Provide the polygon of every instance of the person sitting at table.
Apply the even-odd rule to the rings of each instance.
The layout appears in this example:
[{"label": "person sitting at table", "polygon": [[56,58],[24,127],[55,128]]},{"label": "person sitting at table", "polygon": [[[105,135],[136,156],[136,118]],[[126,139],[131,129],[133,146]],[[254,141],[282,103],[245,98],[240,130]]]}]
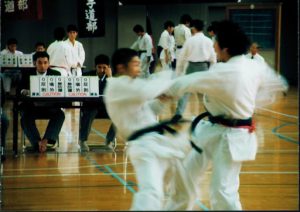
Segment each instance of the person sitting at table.
[{"label": "person sitting at table", "polygon": [[[7,96],[10,95],[11,89],[13,86],[17,85],[20,79],[21,73],[20,69],[16,68],[5,68],[3,71],[3,83],[5,92]],[[8,39],[6,44],[6,48],[1,51],[0,54],[0,55],[5,56],[3,55],[12,56],[20,56],[24,53],[18,50],[17,51],[18,42],[15,38],[12,38]],[[16,59],[15,62],[16,63],[17,63]]]},{"label": "person sitting at table", "polygon": [[[83,108],[81,108],[80,127],[79,137],[80,143],[80,148],[82,152],[89,151],[89,147],[86,142],[88,139],[93,121],[98,113],[102,117],[108,117],[105,106],[102,100],[98,102],[83,103]],[[99,94],[102,95],[106,84],[107,77],[111,77],[111,70],[109,64],[109,56],[102,54],[95,57],[95,66],[96,70],[91,71],[83,73],[83,76],[98,76],[99,80]],[[105,145],[110,148],[114,148],[115,136],[115,129],[112,123],[106,135],[106,140]]]},{"label": "person sitting at table", "polygon": [[[47,150],[47,144],[54,146],[57,140],[62,127],[63,123],[65,119],[65,115],[61,108],[56,107],[50,103],[46,104],[42,102],[37,103],[29,102],[22,102],[20,106],[21,122],[21,126],[25,134],[29,140],[33,148],[33,151],[42,153]],[[36,75],[39,76],[62,75],[57,71],[49,69],[49,55],[45,52],[36,52],[33,56],[33,61],[36,68],[34,69],[29,69],[23,73],[19,88],[17,92],[18,96],[29,96],[30,92],[30,76]],[[42,116],[49,119],[45,134],[42,139],[36,125],[35,120]]]}]

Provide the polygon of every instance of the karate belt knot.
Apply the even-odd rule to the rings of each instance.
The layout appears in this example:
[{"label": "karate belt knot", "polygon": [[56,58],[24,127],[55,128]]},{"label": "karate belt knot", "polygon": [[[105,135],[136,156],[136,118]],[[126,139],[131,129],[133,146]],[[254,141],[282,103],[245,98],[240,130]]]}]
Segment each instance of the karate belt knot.
[{"label": "karate belt knot", "polygon": [[159,122],[159,123],[142,129],[138,130],[128,137],[127,140],[128,141],[134,140],[143,135],[147,133],[154,132],[156,132],[160,134],[164,134],[165,132],[169,132],[170,134],[175,135],[177,132],[178,131],[168,125],[174,125],[174,124],[190,122],[189,120],[185,120],[180,117],[176,117],[171,119]]},{"label": "karate belt knot", "polygon": [[[223,125],[227,127],[239,128],[243,128],[248,129],[249,133],[251,133],[255,131],[256,127],[255,128],[255,123],[253,119],[251,117],[247,119],[228,119],[224,118],[221,116],[213,116],[208,112],[204,112],[199,115],[192,121],[190,131],[190,133],[191,137],[197,125],[200,121],[202,119],[206,117],[208,117],[209,121],[214,124],[216,123],[219,124]],[[197,152],[202,153],[202,149],[200,147],[196,146],[194,142],[190,138],[191,145]]]}]

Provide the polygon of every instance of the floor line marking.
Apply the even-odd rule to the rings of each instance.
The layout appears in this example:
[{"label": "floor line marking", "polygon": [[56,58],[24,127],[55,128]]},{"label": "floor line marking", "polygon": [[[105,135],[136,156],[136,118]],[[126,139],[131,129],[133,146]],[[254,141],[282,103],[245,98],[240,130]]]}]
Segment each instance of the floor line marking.
[{"label": "floor line marking", "polygon": [[[3,175],[2,178],[21,178],[38,177],[59,177],[76,176],[90,176],[109,175],[111,174],[106,173],[102,173],[96,172],[98,173],[82,173],[78,174],[74,173],[56,174],[48,174],[28,175],[6,175],[8,176]],[[127,175],[135,175],[135,173],[127,173]]]},{"label": "floor line marking", "polygon": [[277,130],[286,126],[290,126],[292,124],[287,123],[286,124],[282,124],[272,129],[272,133],[278,137],[278,138],[282,139],[287,142],[296,143],[294,144],[299,144],[299,141],[289,137],[285,136],[280,133],[277,132]]},{"label": "floor line marking", "polygon": [[204,210],[205,211],[209,211],[209,210],[200,200],[196,200],[195,202],[197,206]]},{"label": "floor line marking", "polygon": [[[56,167],[54,168],[35,168],[25,169],[21,168],[17,169],[5,169],[5,171],[23,171],[38,170],[38,171],[41,170],[56,170],[60,168]],[[94,167],[94,165],[85,165],[87,166],[82,166],[66,167],[61,167],[65,170],[66,169],[70,169],[87,168]],[[108,165],[112,166],[113,165],[122,165],[126,162],[121,162],[123,163],[118,163],[106,164],[100,166]]]},{"label": "floor line marking", "polygon": [[[19,178],[38,177],[55,177],[74,176],[87,176],[106,175],[121,175],[125,174],[123,172],[117,173],[119,172],[114,172],[109,174],[107,173],[103,173],[103,174],[96,172],[98,173],[81,173],[77,174],[73,173],[59,174],[48,174],[30,175],[6,175],[8,176],[3,175],[2,178]],[[300,171],[243,171],[239,173],[242,174],[260,174],[264,175],[269,174],[276,174],[274,175],[283,174],[292,174],[290,175],[297,174],[298,176],[299,172]],[[135,175],[135,173],[126,173],[126,175]],[[211,174],[211,171],[207,171],[206,174]]]},{"label": "floor line marking", "polygon": [[[133,193],[137,193],[136,192],[132,187],[133,186],[128,185],[128,183],[123,179],[115,172],[113,172],[113,171],[109,166],[105,166],[105,167],[112,175],[115,179],[116,179],[131,192]],[[126,175],[128,174],[127,172]]]},{"label": "floor line marking", "polygon": [[292,115],[287,114],[279,112],[265,108],[261,107],[258,107],[256,108],[262,110],[277,114],[282,115],[287,117],[292,118],[298,119],[298,116]]},{"label": "floor line marking", "polygon": [[[130,191],[130,192],[135,193],[136,191],[124,180],[115,172],[108,166],[106,165],[104,165],[104,168],[110,173],[106,173],[108,175],[110,175],[118,181]],[[86,159],[91,162],[91,163],[95,165],[96,168],[100,171],[105,173],[104,170],[102,170],[101,165],[96,162],[96,161],[92,159],[88,156],[87,155]],[[123,172],[122,174],[124,174]],[[127,176],[127,173],[126,174]]]}]

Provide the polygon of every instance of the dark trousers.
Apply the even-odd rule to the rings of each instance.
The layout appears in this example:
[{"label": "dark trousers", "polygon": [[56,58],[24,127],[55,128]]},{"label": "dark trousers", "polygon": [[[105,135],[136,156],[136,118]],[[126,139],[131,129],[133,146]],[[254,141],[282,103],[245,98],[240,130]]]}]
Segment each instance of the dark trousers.
[{"label": "dark trousers", "polygon": [[[79,139],[81,142],[89,140],[88,139],[88,137],[90,133],[92,124],[98,113],[101,113],[95,108],[83,108],[81,109],[80,124],[79,135]],[[115,132],[115,128],[113,124],[111,124],[109,129],[106,135],[106,144],[108,144],[115,139],[116,134]],[[106,118],[106,116],[102,117],[105,118]]]},{"label": "dark trousers", "polygon": [[57,140],[63,124],[65,119],[65,115],[63,111],[61,109],[57,108],[41,108],[35,107],[37,108],[32,108],[30,109],[26,108],[21,110],[21,126],[24,131],[25,134],[29,140],[34,150],[38,150],[38,143],[41,139],[42,140],[35,121],[37,119],[49,119],[48,123],[43,139],[47,139],[49,144],[54,144]]},{"label": "dark trousers", "polygon": [[1,147],[5,148],[6,138],[6,136],[9,124],[9,121],[5,113],[2,110],[1,117]]},{"label": "dark trousers", "polygon": [[[208,70],[209,64],[204,62],[205,63],[195,63],[189,62],[189,64],[186,70],[186,75],[191,74],[196,72]],[[176,111],[175,113],[178,114],[182,115],[184,112],[190,96],[192,94],[190,93],[185,93],[178,101]]]}]

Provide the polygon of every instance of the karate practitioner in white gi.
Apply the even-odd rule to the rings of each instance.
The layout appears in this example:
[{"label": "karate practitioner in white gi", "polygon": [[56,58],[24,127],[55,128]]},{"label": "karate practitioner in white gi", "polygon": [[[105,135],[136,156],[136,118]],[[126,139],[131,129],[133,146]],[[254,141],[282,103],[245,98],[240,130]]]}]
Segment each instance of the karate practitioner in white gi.
[{"label": "karate practitioner in white gi", "polygon": [[[203,149],[201,154],[193,148],[185,159],[184,164],[185,168],[189,171],[195,182],[198,184],[200,178],[204,173],[209,163],[212,163],[211,183],[209,192],[210,204],[212,210],[242,210],[242,207],[239,196],[239,176],[243,161],[254,160],[257,152],[257,139],[252,118],[256,107],[274,102],[276,94],[286,90],[288,86],[281,76],[265,64],[259,63],[254,60],[249,60],[244,56],[250,43],[247,37],[237,24],[227,21],[222,21],[218,27],[214,47],[220,62],[214,65],[207,71],[197,72],[177,78],[177,80],[170,89],[170,94],[181,95],[186,92],[196,92],[204,94],[203,100],[206,109],[210,114],[209,120],[201,120],[196,126],[194,131],[191,135],[191,139],[197,147]],[[178,191],[170,200],[167,204],[166,210],[188,210],[192,209],[185,203],[185,196]]]},{"label": "karate practitioner in white gi", "polygon": [[150,64],[153,60],[152,49],[153,49],[153,45],[151,36],[146,32],[145,32],[143,27],[140,25],[136,25],[133,27],[133,31],[137,34],[138,37],[136,41],[132,44],[130,48],[135,50],[138,52],[141,62],[141,69],[142,73],[141,73],[140,77],[144,78],[148,78],[150,75],[150,70],[149,72]]},{"label": "karate practitioner in white gi", "polygon": [[162,50],[158,56],[159,56],[160,62],[162,66],[162,70],[164,70],[171,69],[171,65],[175,55],[171,55],[174,51],[174,38],[172,34],[174,30],[174,23],[171,21],[166,21],[164,24],[164,30],[161,34],[158,45],[159,46],[163,49]]},{"label": "karate practitioner in white gi", "polygon": [[71,55],[67,55],[66,57],[71,59],[71,61],[69,62],[71,65],[71,72],[72,76],[76,76],[78,77],[82,76],[82,69],[85,59],[85,51],[83,47],[82,43],[76,40],[78,35],[78,28],[74,25],[68,25],[67,29],[68,39],[64,41],[65,43],[65,45],[68,49],[67,53]]},{"label": "karate practitioner in white gi", "polygon": [[189,197],[195,195],[194,186],[188,178],[187,171],[183,169],[182,160],[190,148],[189,144],[186,140],[186,136],[180,134],[172,135],[168,133],[161,134],[154,131],[143,134],[134,138],[130,138],[135,132],[157,124],[157,113],[162,110],[163,105],[161,101],[158,97],[171,86],[172,82],[171,77],[173,71],[165,71],[154,74],[148,79],[138,78],[141,73],[141,62],[136,51],[128,48],[125,48],[116,50],[112,57],[112,72],[114,77],[107,79],[107,84],[104,93],[104,99],[108,113],[120,136],[128,140],[128,144],[127,153],[134,168],[138,185],[138,192],[134,194],[131,210],[162,210],[164,201],[164,179],[167,171],[171,169],[176,171],[170,176],[177,176],[179,189]]},{"label": "karate practitioner in white gi", "polygon": [[54,31],[54,35],[55,41],[51,43],[47,49],[47,53],[49,54],[49,61],[51,69],[58,70],[61,74],[61,76],[72,76],[71,70],[72,62],[72,57],[71,48],[67,47],[64,40],[63,40],[65,36],[65,32],[64,28],[60,27],[56,27]]},{"label": "karate practitioner in white gi", "polygon": [[179,57],[181,50],[186,40],[192,36],[190,26],[191,20],[192,22],[192,18],[191,16],[187,14],[183,14],[180,18],[180,22],[174,29],[174,34],[176,49],[176,59]]}]

